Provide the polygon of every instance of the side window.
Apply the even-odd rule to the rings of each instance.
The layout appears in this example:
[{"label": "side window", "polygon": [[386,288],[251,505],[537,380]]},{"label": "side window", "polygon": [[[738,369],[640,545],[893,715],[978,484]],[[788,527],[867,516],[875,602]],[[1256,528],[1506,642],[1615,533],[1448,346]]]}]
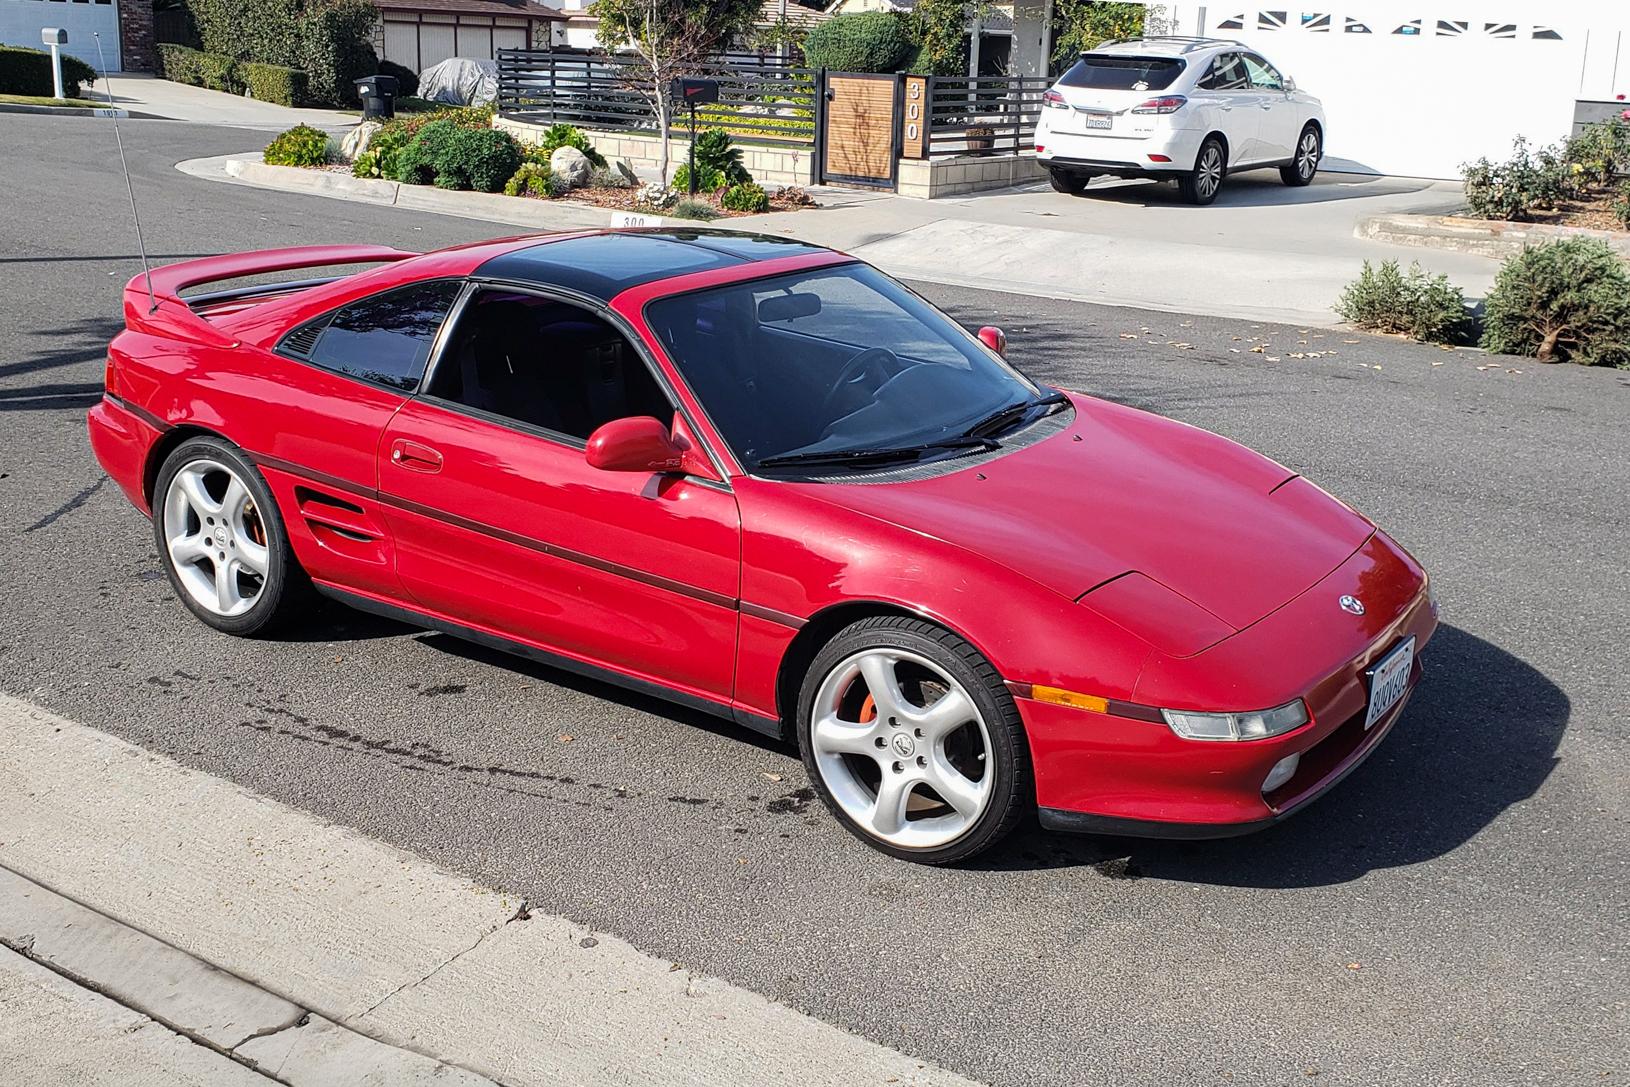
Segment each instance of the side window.
[{"label": "side window", "polygon": [[1283,79],[1277,71],[1261,57],[1253,54],[1244,54],[1243,58],[1251,86],[1258,89],[1283,90]]},{"label": "side window", "polygon": [[464,307],[426,392],[431,396],[583,442],[603,423],[623,417],[649,415],[667,421],[675,409],[640,356],[614,326],[583,307],[518,292],[484,290]]},{"label": "side window", "polygon": [[1210,69],[1199,85],[1201,89],[1222,91],[1247,89],[1248,85],[1248,76],[1239,54],[1231,53],[1221,55],[1215,58]]},{"label": "side window", "polygon": [[280,351],[339,373],[410,392],[418,387],[437,333],[462,285],[456,281],[445,280],[423,283],[386,292],[355,302],[316,322],[311,322],[290,332],[279,345]]}]

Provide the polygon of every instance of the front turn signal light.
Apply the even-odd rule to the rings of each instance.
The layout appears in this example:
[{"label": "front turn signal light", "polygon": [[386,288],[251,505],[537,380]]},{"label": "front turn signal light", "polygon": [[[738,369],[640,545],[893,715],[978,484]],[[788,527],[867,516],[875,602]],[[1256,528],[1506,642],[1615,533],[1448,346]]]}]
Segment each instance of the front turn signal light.
[{"label": "front turn signal light", "polygon": [[1291,731],[1304,725],[1310,720],[1304,703],[1298,699],[1273,709],[1243,713],[1206,713],[1170,710],[1160,711],[1171,730],[1183,738],[1195,740],[1250,740],[1274,737]]}]

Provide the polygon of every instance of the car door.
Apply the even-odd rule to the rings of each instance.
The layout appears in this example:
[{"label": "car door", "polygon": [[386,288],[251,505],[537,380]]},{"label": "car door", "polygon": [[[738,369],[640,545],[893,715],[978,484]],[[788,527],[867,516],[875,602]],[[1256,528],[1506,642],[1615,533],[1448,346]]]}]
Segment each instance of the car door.
[{"label": "car door", "polygon": [[380,448],[380,483],[397,543],[397,568],[405,589],[423,609],[465,626],[716,702],[728,701],[732,693],[740,567],[740,522],[734,494],[720,479],[603,471],[585,462],[585,440],[603,422],[633,415],[675,420],[675,405],[645,355],[607,314],[581,302],[510,288],[478,288],[464,301],[423,392],[393,417]]},{"label": "car door", "polygon": [[1212,103],[1214,122],[1227,138],[1229,145],[1229,165],[1232,170],[1260,159],[1261,93],[1252,88],[1240,52],[1227,52],[1216,55],[1207,72],[1196,85]]},{"label": "car door", "polygon": [[1258,158],[1263,161],[1274,162],[1289,161],[1293,156],[1301,125],[1300,107],[1286,91],[1283,76],[1259,54],[1245,53],[1241,55],[1252,89],[1258,96],[1257,104],[1260,117]]},{"label": "car door", "polygon": [[244,408],[245,429],[240,441],[273,490],[302,569],[317,582],[380,597],[401,597],[388,525],[377,495],[377,457],[380,438],[389,420],[417,390],[438,333],[463,285],[459,280],[429,280],[367,296],[302,323],[281,337],[257,367],[258,399]]}]

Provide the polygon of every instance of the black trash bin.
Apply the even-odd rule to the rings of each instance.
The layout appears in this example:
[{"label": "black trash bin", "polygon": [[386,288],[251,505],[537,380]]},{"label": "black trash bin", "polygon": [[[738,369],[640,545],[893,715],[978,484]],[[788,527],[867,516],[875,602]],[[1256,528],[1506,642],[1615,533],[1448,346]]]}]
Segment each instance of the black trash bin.
[{"label": "black trash bin", "polygon": [[354,81],[363,105],[363,119],[394,118],[394,100],[398,87],[398,78],[388,75],[376,75],[358,79]]}]

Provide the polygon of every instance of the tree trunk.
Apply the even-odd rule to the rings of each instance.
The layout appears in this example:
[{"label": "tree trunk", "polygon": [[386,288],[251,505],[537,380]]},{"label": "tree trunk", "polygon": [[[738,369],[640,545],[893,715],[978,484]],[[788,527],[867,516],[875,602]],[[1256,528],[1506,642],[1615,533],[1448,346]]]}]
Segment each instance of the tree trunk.
[{"label": "tree trunk", "polygon": [[1537,360],[1541,362],[1551,362],[1560,336],[1563,329],[1553,328],[1545,333],[1540,344],[1536,354]]},{"label": "tree trunk", "polygon": [[665,98],[659,97],[657,107],[660,140],[659,161],[659,175],[661,184],[667,186],[669,174],[669,150],[670,124],[669,110]]}]

